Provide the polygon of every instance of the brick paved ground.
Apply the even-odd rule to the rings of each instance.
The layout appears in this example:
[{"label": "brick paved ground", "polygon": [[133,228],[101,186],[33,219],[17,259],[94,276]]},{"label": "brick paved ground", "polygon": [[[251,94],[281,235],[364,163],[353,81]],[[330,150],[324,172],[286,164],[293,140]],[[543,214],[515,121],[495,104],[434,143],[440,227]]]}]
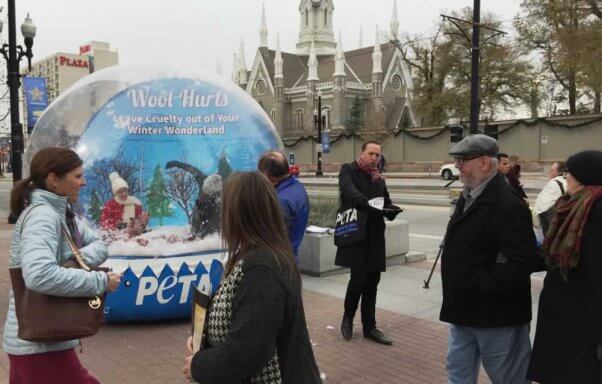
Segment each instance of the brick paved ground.
[{"label": "brick paved ground", "polygon": [[[305,290],[304,299],[309,329],[319,367],[326,376],[326,383],[446,383],[445,358],[447,330],[445,325],[422,320],[381,310],[376,311],[379,326],[396,341],[392,347],[382,346],[358,337],[349,342],[343,341],[338,330],[342,308],[341,299]],[[180,372],[185,341],[189,333],[188,322],[163,322],[151,324],[121,325],[106,325],[97,336],[83,340],[83,353],[79,355],[84,364],[105,384],[147,384],[184,383]],[[0,225],[0,330],[3,326],[6,313],[9,284],[7,269],[7,256],[10,233],[7,226]],[[0,353],[0,384],[7,384],[8,362],[5,353]],[[356,324],[356,333],[361,330]],[[481,382],[486,382],[483,376]]]}]

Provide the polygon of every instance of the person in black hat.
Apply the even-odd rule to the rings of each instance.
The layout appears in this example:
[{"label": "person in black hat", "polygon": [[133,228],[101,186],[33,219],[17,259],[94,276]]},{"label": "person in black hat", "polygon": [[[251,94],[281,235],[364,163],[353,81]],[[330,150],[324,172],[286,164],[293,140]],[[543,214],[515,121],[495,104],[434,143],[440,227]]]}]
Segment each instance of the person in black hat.
[{"label": "person in black hat", "polygon": [[601,383],[601,377],[602,310],[602,151],[584,151],[571,156],[567,161],[567,193],[556,202],[556,214],[547,233],[542,250],[541,266],[548,268],[540,297],[537,326],[528,374],[529,378],[543,384],[556,383]]},{"label": "person in black hat", "polygon": [[497,170],[498,164],[497,160],[498,146],[496,140],[488,136],[477,134],[469,136],[460,142],[449,152],[460,172],[460,179],[464,184],[464,189],[448,225],[443,247],[441,272],[443,287],[443,301],[440,316],[441,320],[450,324],[450,330],[447,360],[448,384],[476,383],[481,361],[493,384],[527,383],[526,375],[530,352],[529,327],[531,316],[530,274],[536,249],[536,243],[529,210]]}]

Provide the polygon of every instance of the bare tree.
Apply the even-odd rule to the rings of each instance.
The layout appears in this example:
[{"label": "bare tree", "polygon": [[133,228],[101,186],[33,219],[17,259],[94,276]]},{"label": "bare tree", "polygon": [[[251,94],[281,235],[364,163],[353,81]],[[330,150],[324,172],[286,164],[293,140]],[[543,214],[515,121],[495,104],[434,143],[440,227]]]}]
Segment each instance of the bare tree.
[{"label": "bare tree", "polygon": [[109,176],[112,172],[116,172],[128,183],[130,194],[141,198],[144,192],[143,188],[146,183],[138,178],[142,177],[140,166],[136,164],[134,160],[127,159],[125,156],[125,149],[120,146],[115,157],[111,159],[103,159],[96,162],[92,165],[86,173],[86,178],[96,181],[98,195],[104,203],[113,197],[113,193]]},{"label": "bare tree", "polygon": [[198,194],[198,185],[194,177],[190,173],[178,168],[172,168],[167,171],[168,176],[166,185],[168,192],[173,200],[185,211],[189,224],[191,223],[192,217],[192,212],[195,202],[195,198]]}]

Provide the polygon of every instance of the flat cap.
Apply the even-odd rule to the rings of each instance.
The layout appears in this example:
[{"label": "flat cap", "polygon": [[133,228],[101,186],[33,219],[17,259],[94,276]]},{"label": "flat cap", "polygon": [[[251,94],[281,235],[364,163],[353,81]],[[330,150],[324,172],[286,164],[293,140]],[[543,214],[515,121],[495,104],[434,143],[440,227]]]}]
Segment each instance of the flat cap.
[{"label": "flat cap", "polygon": [[468,136],[455,145],[449,152],[450,157],[463,158],[467,158],[484,156],[495,157],[497,156],[499,148],[495,139],[489,136],[482,134],[473,134]]}]

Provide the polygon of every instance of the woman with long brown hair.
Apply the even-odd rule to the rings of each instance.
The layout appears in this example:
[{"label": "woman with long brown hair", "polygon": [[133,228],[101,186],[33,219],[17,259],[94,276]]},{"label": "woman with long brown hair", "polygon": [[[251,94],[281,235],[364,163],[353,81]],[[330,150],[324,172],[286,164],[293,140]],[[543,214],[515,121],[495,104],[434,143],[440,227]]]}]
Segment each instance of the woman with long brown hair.
[{"label": "woman with long brown hair", "polygon": [[188,353],[183,370],[185,376],[203,384],[251,382],[256,383],[287,383],[312,384],[321,382],[308,334],[301,294],[301,282],[275,190],[266,177],[258,172],[233,173],[225,182],[222,197],[222,235],[229,254],[222,283],[210,303],[206,326],[207,346],[192,356],[191,338],[188,342]]},{"label": "woman with long brown hair", "polygon": [[[39,151],[32,160],[29,177],[16,184],[11,193],[11,213],[18,218],[14,228],[9,260],[9,269],[21,268],[23,280],[27,289],[52,296],[89,297],[117,289],[122,275],[117,274],[62,267],[69,259],[75,258],[62,233],[68,231],[80,250],[85,263],[93,267],[103,263],[108,255],[108,249],[98,236],[71,212],[70,204],[77,201],[80,188],[85,185],[82,168],[82,161],[74,151],[65,148],[49,147]],[[11,289],[7,317],[4,329],[3,350],[9,355],[10,369],[9,384],[29,384],[33,383],[58,384],[93,384],[100,383],[80,363],[74,348],[80,341],[74,340],[59,342],[33,342],[19,338],[19,327],[14,294]]]}]

